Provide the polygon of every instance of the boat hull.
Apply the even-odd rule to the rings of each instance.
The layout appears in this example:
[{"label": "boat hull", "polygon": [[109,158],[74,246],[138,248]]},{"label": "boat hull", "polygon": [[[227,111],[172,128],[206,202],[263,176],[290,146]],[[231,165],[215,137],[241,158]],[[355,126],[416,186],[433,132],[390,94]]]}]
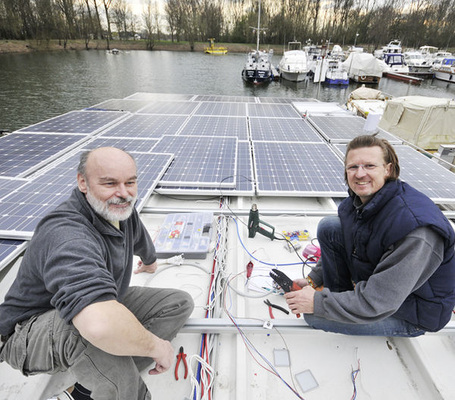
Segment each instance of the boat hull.
[{"label": "boat hull", "polygon": [[434,74],[434,76],[436,79],[448,82],[455,83],[455,73],[448,72],[442,71],[435,71]]},{"label": "boat hull", "polygon": [[369,84],[379,84],[381,77],[368,75],[353,75],[349,78],[355,82]]},{"label": "boat hull", "polygon": [[251,69],[243,69],[242,73],[242,77],[245,82],[247,82],[255,84],[267,83],[271,81],[273,79],[273,75],[271,70]]},{"label": "boat hull", "polygon": [[300,72],[280,71],[280,74],[281,78],[282,78],[289,81],[298,82],[304,81],[307,77],[307,73]]}]

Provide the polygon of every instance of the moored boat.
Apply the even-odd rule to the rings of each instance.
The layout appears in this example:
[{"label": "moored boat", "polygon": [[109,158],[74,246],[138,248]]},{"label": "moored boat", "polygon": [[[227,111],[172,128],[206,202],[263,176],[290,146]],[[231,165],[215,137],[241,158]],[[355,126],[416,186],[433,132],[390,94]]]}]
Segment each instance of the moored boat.
[{"label": "moored boat", "polygon": [[284,52],[283,56],[280,61],[278,68],[280,73],[280,77],[287,80],[295,82],[299,82],[305,80],[309,71],[306,52],[301,49],[301,42],[292,41],[288,43],[288,50]]},{"label": "moored boat", "polygon": [[209,38],[209,46],[204,49],[204,51],[206,54],[217,55],[222,55],[227,54],[228,50],[226,47],[220,46],[215,46],[215,42],[214,44],[215,39],[213,38]]},{"label": "moored boat", "polygon": [[441,65],[437,68],[433,70],[435,78],[444,81],[455,83],[455,57],[451,56],[453,57],[448,57],[443,60]]}]

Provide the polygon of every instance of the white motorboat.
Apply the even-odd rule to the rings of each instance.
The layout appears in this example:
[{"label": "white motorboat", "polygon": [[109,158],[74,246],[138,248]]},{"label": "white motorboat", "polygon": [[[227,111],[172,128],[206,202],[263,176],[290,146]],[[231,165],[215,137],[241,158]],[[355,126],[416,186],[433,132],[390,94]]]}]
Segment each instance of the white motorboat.
[{"label": "white motorboat", "polygon": [[384,62],[388,65],[389,69],[388,68],[387,72],[390,72],[402,74],[408,74],[410,71],[404,60],[404,57],[402,53],[394,52],[392,53],[385,53],[383,58]]},{"label": "white motorboat", "polygon": [[383,74],[388,68],[384,61],[378,59],[371,54],[367,53],[362,53],[352,52],[347,59],[347,60],[342,63],[343,68],[347,71],[349,79],[359,83],[378,84]]},{"label": "white motorboat", "polygon": [[440,66],[433,70],[435,78],[441,80],[453,83],[455,83],[455,57],[451,56],[452,57],[448,57],[443,60]]},{"label": "white motorboat", "polygon": [[408,51],[404,53],[404,61],[409,68],[409,72],[414,73],[429,73],[431,66],[431,62],[427,61],[422,53],[418,51]]},{"label": "white motorboat", "polygon": [[432,61],[432,65],[431,70],[434,71],[440,68],[444,60],[444,59],[448,58],[452,56],[452,53],[445,51],[438,51],[435,55]]},{"label": "white motorboat", "polygon": [[278,66],[281,78],[291,81],[298,82],[305,80],[309,71],[307,59],[307,55],[305,51],[301,49],[301,42],[292,41],[288,43],[288,50],[284,52],[283,57],[282,57]]}]

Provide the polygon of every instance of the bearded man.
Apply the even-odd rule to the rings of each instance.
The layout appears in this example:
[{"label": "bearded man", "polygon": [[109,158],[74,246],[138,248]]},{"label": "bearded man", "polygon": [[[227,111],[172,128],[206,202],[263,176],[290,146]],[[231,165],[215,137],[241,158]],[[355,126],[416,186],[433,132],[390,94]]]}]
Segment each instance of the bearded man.
[{"label": "bearded man", "polygon": [[139,267],[135,272],[156,272],[157,265],[154,245],[134,206],[137,195],[137,170],[135,161],[131,155],[117,148],[105,147],[82,153],[77,173],[77,186],[68,199],[40,221],[23,259],[16,278],[0,307],[0,361],[4,361],[28,376],[40,373],[53,373],[70,370],[77,381],[73,390],[65,391],[55,399],[118,399],[151,399],[150,394],[139,372],[154,362],[149,374],[157,374],[169,370],[174,358],[174,349],[169,341],[173,339],[194,309],[193,299],[185,292],[174,289],[161,289],[145,287],[130,287],[134,254],[140,257]]}]

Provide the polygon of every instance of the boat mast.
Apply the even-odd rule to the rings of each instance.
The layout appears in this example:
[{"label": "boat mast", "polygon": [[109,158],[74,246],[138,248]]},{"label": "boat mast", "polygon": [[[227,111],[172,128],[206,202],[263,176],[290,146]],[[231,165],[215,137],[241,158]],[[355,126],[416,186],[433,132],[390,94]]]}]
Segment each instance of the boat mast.
[{"label": "boat mast", "polygon": [[261,0],[258,0],[259,7],[258,8],[258,18],[257,35],[257,51],[259,51],[259,47],[260,33],[260,25],[261,7]]}]

